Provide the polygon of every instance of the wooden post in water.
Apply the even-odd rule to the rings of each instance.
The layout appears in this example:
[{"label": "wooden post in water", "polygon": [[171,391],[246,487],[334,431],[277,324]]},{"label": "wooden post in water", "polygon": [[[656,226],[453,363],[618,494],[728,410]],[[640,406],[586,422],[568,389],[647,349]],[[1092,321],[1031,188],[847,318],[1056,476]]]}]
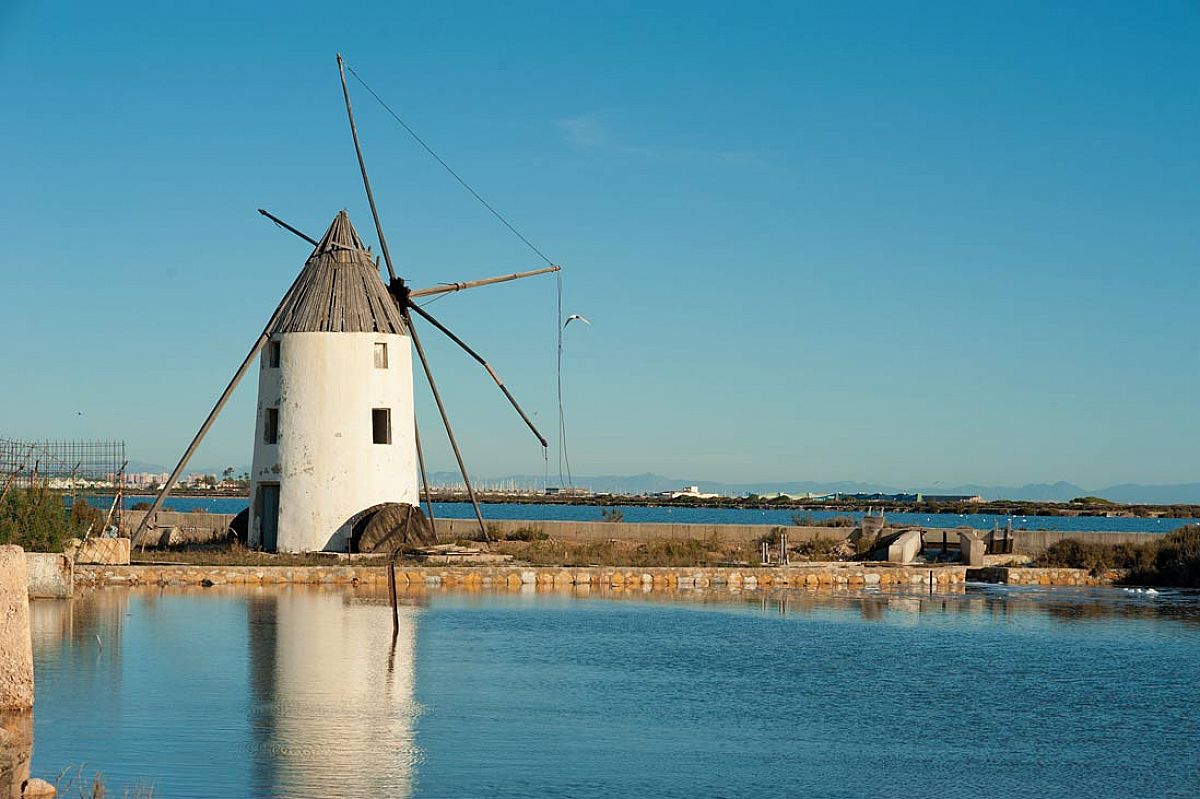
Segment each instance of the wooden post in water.
[{"label": "wooden post in water", "polygon": [[395,553],[388,557],[387,572],[389,596],[392,614],[393,630],[393,636],[398,635],[399,628],[398,615],[398,600],[395,569]]}]

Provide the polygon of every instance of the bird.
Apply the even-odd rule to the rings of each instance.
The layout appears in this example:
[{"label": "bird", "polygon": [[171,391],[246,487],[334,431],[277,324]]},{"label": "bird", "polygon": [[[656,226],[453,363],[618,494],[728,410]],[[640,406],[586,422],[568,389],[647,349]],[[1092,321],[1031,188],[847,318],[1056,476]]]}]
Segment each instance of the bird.
[{"label": "bird", "polygon": [[580,314],[570,314],[564,323],[564,328],[568,326],[571,322],[577,320],[581,321],[586,324],[590,325],[591,323],[589,319],[584,316]]}]

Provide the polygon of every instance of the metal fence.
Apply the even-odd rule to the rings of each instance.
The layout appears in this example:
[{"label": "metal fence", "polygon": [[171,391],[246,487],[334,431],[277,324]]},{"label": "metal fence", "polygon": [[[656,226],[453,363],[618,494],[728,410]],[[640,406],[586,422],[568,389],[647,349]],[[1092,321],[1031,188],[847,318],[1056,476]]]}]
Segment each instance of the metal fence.
[{"label": "metal fence", "polygon": [[28,485],[36,479],[53,487],[70,488],[100,484],[114,484],[118,482],[127,462],[124,441],[24,441],[0,438],[0,484]]}]

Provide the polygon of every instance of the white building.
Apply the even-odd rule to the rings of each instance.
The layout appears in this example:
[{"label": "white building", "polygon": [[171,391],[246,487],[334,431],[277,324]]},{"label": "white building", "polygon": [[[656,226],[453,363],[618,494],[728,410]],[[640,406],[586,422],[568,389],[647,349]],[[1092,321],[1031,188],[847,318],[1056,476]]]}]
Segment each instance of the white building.
[{"label": "white building", "polygon": [[411,352],[405,323],[345,211],[341,211],[313,251],[285,300],[277,323],[261,357],[248,538],[250,545],[281,552],[345,551],[353,524],[368,509],[385,502],[418,504]]}]

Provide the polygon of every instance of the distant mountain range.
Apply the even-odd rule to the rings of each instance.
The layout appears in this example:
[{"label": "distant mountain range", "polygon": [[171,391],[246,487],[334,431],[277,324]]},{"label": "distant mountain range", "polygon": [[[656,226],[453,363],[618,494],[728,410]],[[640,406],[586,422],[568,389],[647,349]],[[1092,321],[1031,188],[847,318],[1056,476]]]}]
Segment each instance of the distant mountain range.
[{"label": "distant mountain range", "polygon": [[[1098,488],[1085,488],[1068,482],[1034,483],[1017,486],[992,486],[975,484],[924,486],[900,488],[882,484],[847,481],[839,482],[796,481],[790,482],[728,483],[692,478],[673,478],[654,473],[632,475],[574,476],[574,485],[597,492],[640,494],[674,490],[695,484],[702,492],[736,496],[751,493],[763,494],[776,493],[800,494],[807,493],[918,493],[940,495],[979,495],[985,498],[1053,502],[1064,502],[1080,496],[1099,496],[1115,502],[1133,504],[1200,504],[1200,482],[1179,484],[1122,484]],[[472,476],[481,487],[496,488],[541,489],[544,481],[543,475],[510,475],[491,478]],[[430,472],[430,481],[436,485],[451,485],[462,483],[458,472]],[[170,467],[140,461],[130,461],[129,472],[170,472]],[[219,473],[225,468],[189,469],[188,473]],[[235,466],[236,473],[249,472],[250,466]],[[558,483],[556,474],[549,482],[552,486]]]}]

